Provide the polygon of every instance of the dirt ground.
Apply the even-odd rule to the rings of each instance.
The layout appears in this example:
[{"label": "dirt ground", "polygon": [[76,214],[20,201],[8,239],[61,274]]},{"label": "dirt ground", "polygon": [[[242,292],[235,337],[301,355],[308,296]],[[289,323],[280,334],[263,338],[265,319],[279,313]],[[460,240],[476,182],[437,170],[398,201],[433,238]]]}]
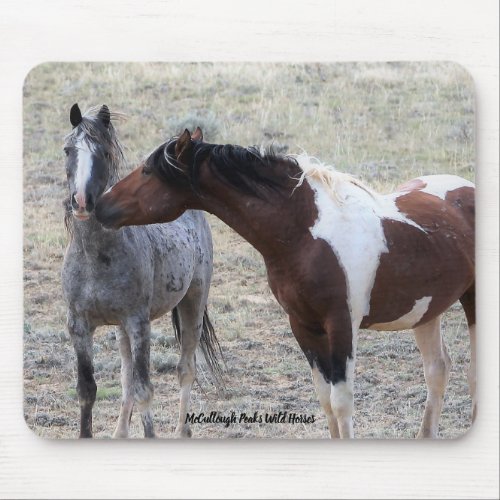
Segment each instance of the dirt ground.
[{"label": "dirt ground", "polygon": [[[70,132],[69,109],[77,101],[82,109],[102,103],[129,116],[127,120],[117,124],[118,134],[125,146],[130,167],[162,141],[187,126],[202,125],[207,141],[248,145],[273,142],[282,152],[295,153],[303,149],[340,170],[352,173],[376,189],[387,192],[403,181],[421,174],[451,173],[474,179],[474,100],[472,83],[462,68],[446,63],[411,63],[302,65],[212,64],[75,64],[52,63],[36,67],[26,78],[24,93],[24,412],[27,425],[40,436],[51,438],[73,438],[78,436],[79,409],[76,394],[75,358],[65,325],[65,309],[61,294],[60,271],[68,235],[64,230],[62,200],[67,196],[62,147],[64,135]],[[192,394],[192,412],[236,417],[237,423],[193,423],[194,438],[328,438],[326,421],[316,399],[307,362],[292,335],[286,316],[268,289],[262,258],[253,248],[219,220],[208,215],[214,238],[214,274],[209,301],[209,312],[223,350],[226,366],[226,391],[219,391],[202,375]],[[411,332],[360,332],[356,372],[354,428],[357,438],[413,438],[419,429],[426,395],[422,363]],[[469,427],[471,406],[466,377],[469,355],[468,333],[462,309],[457,303],[444,317],[442,328],[453,364],[440,425],[441,438],[461,437]],[[153,323],[151,366],[155,394],[154,415],[158,437],[172,437],[178,412],[178,386],[175,367],[179,354],[168,315]],[[114,327],[97,331],[94,349],[98,399],[94,408],[94,437],[111,438],[120,408],[120,363]],[[239,421],[242,416],[270,416],[281,412],[298,416],[295,423]],[[142,437],[139,415],[133,414],[132,437]]]}]

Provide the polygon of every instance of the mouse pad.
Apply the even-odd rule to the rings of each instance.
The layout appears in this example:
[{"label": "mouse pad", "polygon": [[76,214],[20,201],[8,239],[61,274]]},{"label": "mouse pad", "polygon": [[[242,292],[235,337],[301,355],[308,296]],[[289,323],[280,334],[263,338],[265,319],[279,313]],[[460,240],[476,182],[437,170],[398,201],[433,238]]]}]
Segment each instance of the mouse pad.
[{"label": "mouse pad", "polygon": [[24,417],[29,428],[43,438],[164,438],[369,439],[458,438],[470,428],[475,412],[475,317],[474,224],[475,117],[473,80],[461,66],[446,62],[405,62],[306,64],[233,63],[56,63],[37,65],[24,79]]}]

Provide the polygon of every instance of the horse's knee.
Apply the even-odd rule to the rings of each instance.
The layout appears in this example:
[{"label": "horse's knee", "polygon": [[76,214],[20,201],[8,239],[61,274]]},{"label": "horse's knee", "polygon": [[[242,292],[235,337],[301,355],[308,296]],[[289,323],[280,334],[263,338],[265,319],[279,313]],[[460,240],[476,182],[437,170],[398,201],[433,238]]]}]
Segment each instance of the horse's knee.
[{"label": "horse's knee", "polygon": [[94,403],[96,398],[97,388],[93,374],[93,369],[92,362],[84,357],[85,356],[78,355],[78,366],[77,389],[80,405],[82,407],[92,406]]},{"label": "horse's knee", "polygon": [[77,384],[77,390],[79,401],[81,407],[86,407],[91,406],[95,403],[97,391],[97,386],[93,378],[90,380],[79,380]]},{"label": "horse's knee", "polygon": [[196,369],[194,359],[191,361],[186,360],[181,358],[177,365],[177,374],[179,383],[181,387],[187,384],[191,384],[194,382],[196,375]]},{"label": "horse's knee", "polygon": [[134,400],[139,410],[143,411],[150,407],[153,399],[154,393],[154,389],[152,385],[149,381],[135,381],[134,384]]},{"label": "horse's knee", "polygon": [[430,388],[434,390],[443,391],[448,380],[449,375],[451,366],[451,360],[446,352],[442,357],[436,359],[427,365],[425,372],[427,382]]}]

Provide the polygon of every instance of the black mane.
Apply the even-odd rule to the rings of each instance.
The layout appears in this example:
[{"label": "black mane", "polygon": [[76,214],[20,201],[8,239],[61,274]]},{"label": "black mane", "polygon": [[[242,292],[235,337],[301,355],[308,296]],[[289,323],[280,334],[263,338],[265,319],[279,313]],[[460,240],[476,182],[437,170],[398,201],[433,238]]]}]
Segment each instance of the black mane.
[{"label": "black mane", "polygon": [[183,185],[190,185],[189,178],[184,169],[177,161],[175,157],[175,144],[177,138],[173,138],[168,142],[161,145],[149,155],[145,162],[145,169],[156,173],[164,182]]},{"label": "black mane", "polygon": [[265,197],[265,192],[270,190],[277,193],[282,193],[284,189],[290,187],[290,179],[297,179],[301,172],[296,160],[292,157],[278,154],[270,148],[263,152],[254,146],[246,148],[231,144],[221,145],[198,142],[194,142],[192,159],[187,167],[178,163],[175,154],[176,137],[153,152],[146,161],[146,167],[155,172],[164,182],[175,183],[185,186],[190,186],[195,192],[200,193],[199,182],[199,171],[202,164],[206,160],[211,172],[223,182],[233,187],[243,193],[261,198]]}]

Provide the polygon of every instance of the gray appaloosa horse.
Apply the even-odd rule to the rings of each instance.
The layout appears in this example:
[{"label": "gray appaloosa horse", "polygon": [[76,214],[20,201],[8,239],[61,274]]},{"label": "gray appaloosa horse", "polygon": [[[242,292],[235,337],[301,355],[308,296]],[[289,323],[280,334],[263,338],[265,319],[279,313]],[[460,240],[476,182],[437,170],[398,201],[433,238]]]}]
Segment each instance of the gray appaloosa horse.
[{"label": "gray appaloosa horse", "polygon": [[154,390],[150,381],[150,322],[171,310],[175,332],[181,344],[181,354],[177,369],[180,386],[180,406],[176,437],[190,437],[191,432],[186,422],[191,390],[196,374],[195,351],[199,344],[209,367],[219,381],[221,373],[217,358],[220,349],[207,313],[206,306],[212,272],[212,241],[209,227],[202,211],[189,210],[175,222],[144,227],[129,227],[118,230],[104,229],[94,216],[94,207],[101,194],[118,182],[118,170],[124,162],[124,155],[111,120],[117,114],[111,114],[107,106],[91,109],[83,117],[76,103],[71,109],[70,118],[74,130],[65,138],[66,170],[69,190],[65,221],[71,238],[65,254],[62,272],[63,291],[68,310],[67,325],[77,358],[77,389],[80,406],[80,437],[92,437],[92,412],[97,390],[93,374],[93,332],[100,325],[118,325],[121,362],[122,403],[114,437],[127,438],[134,403],[140,411],[145,437],[155,437],[151,407]]}]

